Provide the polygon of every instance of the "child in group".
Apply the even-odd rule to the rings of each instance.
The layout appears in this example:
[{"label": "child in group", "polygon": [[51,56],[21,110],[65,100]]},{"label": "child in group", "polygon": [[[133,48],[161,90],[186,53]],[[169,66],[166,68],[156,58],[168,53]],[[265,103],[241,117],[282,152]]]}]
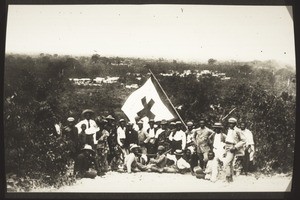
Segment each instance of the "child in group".
[{"label": "child in group", "polygon": [[215,156],[213,151],[209,151],[208,154],[208,162],[207,162],[205,170],[204,169],[205,177],[203,177],[207,180],[212,180],[210,181],[214,182],[217,180],[213,180],[212,177],[212,173],[214,165],[214,156]]}]

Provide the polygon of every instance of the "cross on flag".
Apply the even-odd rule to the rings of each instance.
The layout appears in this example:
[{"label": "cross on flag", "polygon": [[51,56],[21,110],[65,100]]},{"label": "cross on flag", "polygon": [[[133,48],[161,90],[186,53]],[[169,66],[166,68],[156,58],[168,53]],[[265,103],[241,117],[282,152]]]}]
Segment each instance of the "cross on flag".
[{"label": "cross on flag", "polygon": [[169,109],[163,102],[160,97],[154,84],[153,83],[151,78],[149,78],[145,83],[145,84],[131,94],[128,98],[124,104],[121,109],[126,115],[130,121],[135,122],[135,118],[137,117],[141,119],[146,117],[149,119],[153,119],[156,121],[160,121],[164,119],[167,120],[172,120],[177,118],[177,116],[173,114],[172,113]]}]

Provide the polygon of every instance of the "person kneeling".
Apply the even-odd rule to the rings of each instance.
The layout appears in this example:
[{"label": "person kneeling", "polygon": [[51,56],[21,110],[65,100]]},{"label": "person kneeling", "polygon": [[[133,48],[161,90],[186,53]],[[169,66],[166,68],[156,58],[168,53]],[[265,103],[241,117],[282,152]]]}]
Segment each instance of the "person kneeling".
[{"label": "person kneeling", "polygon": [[74,176],[75,174],[77,178],[94,178],[97,176],[97,172],[94,168],[93,170],[93,162],[95,162],[95,152],[90,145],[86,144],[82,150],[82,153],[79,154],[75,162],[74,171]]}]

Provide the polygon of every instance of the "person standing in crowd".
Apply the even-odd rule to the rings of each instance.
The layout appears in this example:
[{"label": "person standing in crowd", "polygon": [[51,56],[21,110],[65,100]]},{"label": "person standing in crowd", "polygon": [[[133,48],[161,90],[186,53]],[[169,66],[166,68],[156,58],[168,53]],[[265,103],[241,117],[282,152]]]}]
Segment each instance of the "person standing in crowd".
[{"label": "person standing in crowd", "polygon": [[176,131],[172,132],[169,137],[169,139],[171,142],[172,153],[173,151],[174,153],[176,149],[178,149],[185,150],[186,144],[186,135],[184,131],[182,129],[182,123],[179,121],[177,121],[176,124]]},{"label": "person standing in crowd", "polygon": [[109,147],[108,162],[110,163],[114,156],[116,156],[116,150],[118,150],[117,135],[117,131],[115,123],[115,118],[111,116],[113,115],[109,115],[105,118],[107,121],[106,129],[109,133],[109,135],[107,139],[107,140]]},{"label": "person standing in crowd", "polygon": [[117,141],[119,146],[122,150],[123,157],[125,157],[126,153],[127,155],[124,144],[126,136],[125,134],[126,128],[126,123],[124,119],[120,119],[119,122],[119,127],[117,129]]},{"label": "person standing in crowd", "polygon": [[115,154],[116,154],[112,159],[110,163],[111,169],[112,171],[123,172],[124,172],[123,166],[124,164],[124,159],[122,159],[122,153],[121,149],[116,151],[115,150]]},{"label": "person standing in crowd", "polygon": [[75,119],[72,117],[68,117],[67,120],[68,124],[64,127],[63,126],[62,133],[62,137],[67,141],[71,142],[70,149],[71,153],[70,156],[74,161],[78,153],[77,147],[78,149],[78,132],[76,127],[75,126]]},{"label": "person standing in crowd", "polygon": [[86,130],[85,130],[88,135],[92,135],[93,137],[93,143],[96,144],[96,132],[99,131],[99,128],[94,120],[92,119],[91,118],[94,113],[94,111],[89,109],[87,109],[82,112],[82,116],[85,118],[74,126],[78,127],[77,128],[79,134],[81,131],[81,125],[84,124],[86,125]]},{"label": "person standing in crowd", "polygon": [[96,145],[96,152],[95,163],[95,167],[97,171],[97,175],[99,176],[103,176],[109,169],[108,163],[107,160],[107,150],[104,143],[101,143]]},{"label": "person standing in crowd", "polygon": [[254,143],[253,136],[252,132],[248,129],[246,127],[246,122],[241,122],[240,125],[241,130],[246,139],[246,143],[244,148],[245,150],[245,155],[243,156],[242,165],[242,173],[245,173],[246,176],[249,171],[250,167],[253,166],[253,161],[255,149]]},{"label": "person standing in crowd", "polygon": [[126,155],[130,153],[129,152],[130,144],[138,144],[138,134],[133,128],[133,123],[129,122],[128,121],[125,131],[125,135],[124,146],[126,153]]},{"label": "person standing in crowd", "polygon": [[223,127],[222,123],[217,122],[212,126],[214,129],[214,133],[212,133],[209,137],[210,141],[211,139],[212,149],[214,153],[214,157],[212,166],[211,181],[215,182],[217,179],[219,173],[219,169],[221,165],[221,163],[224,163],[224,158],[225,152],[224,145],[225,147],[226,136],[222,131]]},{"label": "person standing in crowd", "polygon": [[81,131],[78,136],[78,149],[80,150],[85,146],[83,145],[87,144],[86,139],[87,136],[85,130],[86,130],[86,126],[87,125],[83,124],[81,126]]},{"label": "person standing in crowd", "polygon": [[143,125],[143,121],[141,120],[137,122],[138,128],[137,133],[138,131],[138,145],[139,145],[143,144],[146,138],[146,132]]},{"label": "person standing in crowd", "polygon": [[157,146],[162,146],[164,147],[166,151],[170,150],[171,146],[170,148],[170,143],[169,138],[168,138],[170,134],[170,130],[167,128],[168,122],[166,120],[162,120],[160,126],[161,126],[160,129],[157,130],[155,137],[157,138],[156,140]]},{"label": "person standing in crowd", "polygon": [[238,155],[243,155],[244,153],[243,148],[246,143],[246,139],[239,128],[236,127],[237,121],[235,118],[229,118],[228,123],[229,121],[229,126],[228,131],[225,142],[226,157],[224,159],[224,167],[226,175],[226,181],[228,182],[232,182],[233,180],[233,161],[235,156]]},{"label": "person standing in crowd", "polygon": [[95,178],[97,175],[97,171],[94,169],[93,164],[95,161],[95,152],[90,145],[86,144],[82,150],[82,153],[80,153],[75,161],[74,170],[74,175],[78,178]]},{"label": "person standing in crowd", "polygon": [[105,119],[101,119],[99,125],[100,131],[99,131],[100,133],[98,137],[97,144],[99,148],[100,144],[102,149],[103,148],[101,151],[101,155],[105,158],[103,158],[107,163],[108,155],[110,154],[110,150],[108,142],[108,138],[110,134],[108,130],[107,124],[108,126],[108,121]]},{"label": "person standing in crowd", "polygon": [[186,133],[186,139],[187,137],[186,142],[187,140],[186,145],[187,149],[189,149],[193,155],[195,151],[195,147],[194,136],[195,132],[193,130],[194,125],[193,122],[189,121],[188,123],[187,121],[187,129],[185,133]]},{"label": "person standing in crowd", "polygon": [[194,140],[196,145],[198,157],[200,162],[200,167],[203,169],[206,165],[207,160],[208,162],[208,153],[211,149],[210,148],[210,144],[209,137],[213,132],[213,131],[205,126],[205,120],[203,119],[202,118],[199,122],[200,127],[194,130],[195,131],[194,136]]},{"label": "person standing in crowd", "polygon": [[157,156],[155,158],[151,158],[147,167],[148,169],[148,171],[157,172],[162,173],[164,169],[165,166],[166,168],[167,159],[166,155],[164,153],[165,149],[164,146],[158,146],[157,152]]},{"label": "person standing in crowd", "polygon": [[149,122],[148,121],[150,127],[149,127],[146,132],[148,134],[146,135],[147,137],[144,142],[146,145],[147,150],[148,154],[156,154],[156,147],[155,143],[156,139],[155,138],[156,131],[154,127],[154,119],[150,119]]}]

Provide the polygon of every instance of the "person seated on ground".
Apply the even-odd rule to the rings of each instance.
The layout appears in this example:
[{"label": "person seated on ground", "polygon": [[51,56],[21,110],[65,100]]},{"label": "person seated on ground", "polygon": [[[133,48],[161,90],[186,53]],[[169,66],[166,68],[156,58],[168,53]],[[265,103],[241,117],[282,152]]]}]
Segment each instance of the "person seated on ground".
[{"label": "person seated on ground", "polygon": [[97,176],[97,172],[94,168],[93,170],[93,164],[95,161],[95,152],[90,145],[86,144],[82,150],[82,153],[79,154],[75,162],[74,169],[74,175],[78,178],[94,178]]},{"label": "person seated on ground", "polygon": [[107,160],[107,150],[104,143],[100,143],[96,145],[96,150],[95,163],[95,167],[97,171],[97,175],[100,176],[105,175],[105,174],[109,169],[108,163]]},{"label": "person seated on ground", "polygon": [[213,151],[209,151],[208,154],[208,160],[204,171],[205,175],[205,179],[208,180],[212,180],[210,181],[214,182],[216,181],[215,177],[212,177],[213,168],[214,164],[214,157],[215,155]]},{"label": "person seated on ground", "polygon": [[[179,173],[183,174],[187,172],[191,172],[190,164],[182,158],[183,156],[183,151],[179,149],[176,149],[174,153],[176,160],[174,161],[176,161],[173,165],[166,167],[164,167],[164,172],[171,173]],[[171,159],[173,158],[168,158]]]},{"label": "person seated on ground", "polygon": [[163,146],[159,146],[157,152],[157,156],[155,158],[151,158],[147,167],[148,169],[148,171],[157,172],[158,172],[162,173],[164,169],[165,166],[166,168],[167,158],[165,154],[164,155],[165,148]]},{"label": "person seated on ground", "polygon": [[132,144],[130,148],[130,152],[129,154],[125,156],[124,169],[125,170],[129,173],[134,172],[147,171],[146,166],[142,165],[141,163],[137,162],[137,158],[139,154],[138,152],[139,146],[135,144]]},{"label": "person seated on ground", "polygon": [[123,172],[124,172],[123,166],[124,164],[124,160],[122,158],[122,153],[121,149],[117,150],[115,152],[115,155],[116,153],[115,158],[114,156],[110,164],[111,168],[112,171]]},{"label": "person seated on ground", "polygon": [[145,144],[143,143],[140,144],[139,152],[140,156],[139,157],[139,162],[144,165],[147,165],[149,161],[147,154],[147,149]]},{"label": "person seated on ground", "polygon": [[196,177],[196,178],[200,179],[204,179],[206,174],[205,174],[203,170],[200,166],[197,166],[193,168],[194,173]]},{"label": "person seated on ground", "polygon": [[183,157],[183,159],[184,159],[190,164],[192,173],[194,176],[194,167],[198,166],[198,157],[195,151],[194,152],[193,154],[192,154],[190,149],[186,149],[185,153]]}]

